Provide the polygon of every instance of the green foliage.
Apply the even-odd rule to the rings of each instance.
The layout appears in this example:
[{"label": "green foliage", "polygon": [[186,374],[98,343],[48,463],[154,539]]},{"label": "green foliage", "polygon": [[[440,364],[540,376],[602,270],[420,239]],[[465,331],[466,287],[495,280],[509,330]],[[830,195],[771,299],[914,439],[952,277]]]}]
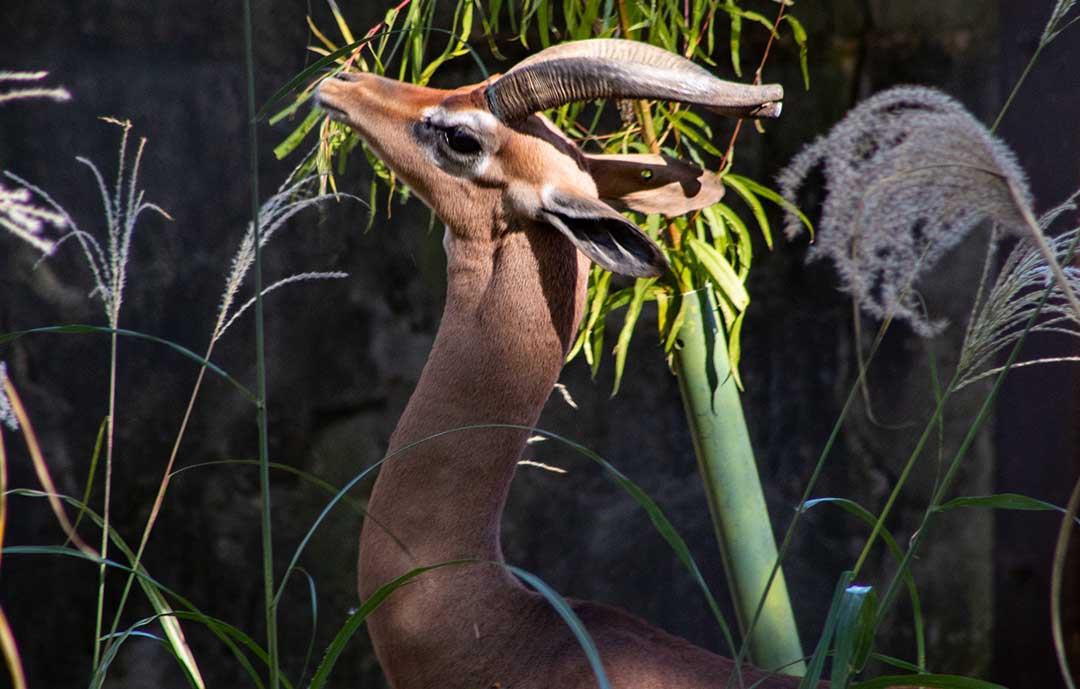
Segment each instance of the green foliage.
[{"label": "green foliage", "polygon": [[[308,19],[315,44],[308,48],[322,58],[287,84],[262,110],[265,115],[295,89],[300,91],[293,101],[270,118],[271,123],[293,115],[309,99],[325,68],[364,70],[424,85],[448,62],[471,52],[466,42],[482,31],[492,55],[501,60],[500,40],[506,32],[525,49],[543,48],[557,42],[620,35],[645,41],[718,68],[716,31],[724,14],[731,18],[730,59],[733,71],[741,73],[740,52],[743,19],[779,38],[775,22],[730,0],[695,0],[689,3],[599,0],[564,0],[560,8],[545,0],[527,0],[522,3],[460,0],[448,33],[433,27],[434,0],[405,0],[358,41],[336,4],[330,3],[342,47]],[[646,302],[680,303],[679,294],[704,288],[713,290],[721,307],[733,372],[738,384],[741,322],[750,300],[744,286],[753,258],[753,234],[731,203],[721,202],[689,218],[635,217],[644,230],[661,244],[675,271],[659,280],[649,279],[613,291],[610,275],[596,267],[591,271],[587,313],[568,359],[583,355],[595,377],[604,358],[607,319],[626,308],[614,346],[614,395],[624,376],[629,343]],[[734,137],[728,146],[719,146],[710,122],[679,104],[644,104],[636,120],[611,133],[599,134],[596,129],[606,109],[617,107],[614,103],[570,104],[547,114],[558,127],[577,139],[588,150],[607,153],[658,152],[690,159],[707,168],[718,168],[726,185],[752,215],[757,231],[771,249],[772,231],[762,202],[789,205],[766,186],[730,172],[734,159]],[[335,174],[344,171],[348,155],[360,146],[374,172],[368,196],[374,209],[378,201],[380,182],[388,187],[387,204],[396,193],[404,201],[410,193],[350,129],[312,110],[274,150],[279,159],[295,151],[310,132],[318,131],[319,145],[298,169],[298,174],[320,173],[323,184],[337,189]],[[789,27],[808,86],[806,34],[798,20],[785,12],[778,21]],[[676,304],[674,313],[660,319],[659,336],[669,361],[682,319]],[[439,36],[441,48],[432,53],[431,36]],[[492,70],[481,64],[484,77]]]}]

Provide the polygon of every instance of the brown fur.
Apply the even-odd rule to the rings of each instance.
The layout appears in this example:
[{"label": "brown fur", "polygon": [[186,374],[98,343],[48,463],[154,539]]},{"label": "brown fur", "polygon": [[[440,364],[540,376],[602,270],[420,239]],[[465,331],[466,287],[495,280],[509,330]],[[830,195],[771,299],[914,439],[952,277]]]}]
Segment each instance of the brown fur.
[{"label": "brown fur", "polygon": [[[430,357],[390,442],[390,452],[438,433],[465,426],[492,423],[533,426],[556,381],[582,312],[589,262],[560,233],[529,214],[543,185],[551,184],[597,198],[598,192],[582,154],[547,122],[535,116],[513,129],[499,125],[494,135],[498,148],[481,178],[467,179],[446,173],[415,143],[409,129],[426,107],[478,108],[475,90],[437,91],[360,74],[355,81],[328,80],[320,89],[319,101],[337,111],[369,144],[447,223],[448,290],[444,314]],[[596,682],[575,639],[548,604],[496,564],[439,569],[394,592],[370,618],[369,631],[384,671],[394,689],[592,689]],[[408,449],[384,465],[373,490],[361,538],[359,586],[362,597],[415,567],[457,559],[500,561],[499,522],[515,467],[528,435],[525,430],[487,429],[453,432]],[[572,603],[594,639],[616,689],[705,689],[725,686],[733,664],[618,610],[586,602]],[[759,687],[794,687],[796,679],[772,676]],[[764,676],[754,670],[744,669],[748,684]]]}]

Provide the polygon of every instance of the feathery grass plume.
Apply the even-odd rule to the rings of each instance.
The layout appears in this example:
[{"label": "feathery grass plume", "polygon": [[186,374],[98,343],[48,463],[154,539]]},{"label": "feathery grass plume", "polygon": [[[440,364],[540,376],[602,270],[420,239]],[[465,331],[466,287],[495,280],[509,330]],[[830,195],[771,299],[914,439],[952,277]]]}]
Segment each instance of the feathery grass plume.
[{"label": "feathery grass plume", "polygon": [[6,363],[0,360],[0,425],[4,425],[14,431],[18,429],[18,423],[11,403],[4,390],[4,384],[7,377]]},{"label": "feathery grass plume", "polygon": [[[66,222],[60,214],[32,204],[30,191],[25,188],[8,189],[0,182],[0,226],[33,246],[44,254],[50,254],[57,242],[43,235],[48,225],[61,230],[66,227]],[[23,88],[0,92],[0,104],[22,99],[47,98],[57,101],[66,101],[71,99],[70,93],[65,89],[61,88]],[[46,71],[28,72],[13,72],[0,70],[0,82],[26,82],[39,81],[48,75]]]},{"label": "feathery grass plume", "polygon": [[[842,288],[853,295],[865,312],[882,319],[889,315],[908,321],[917,332],[930,337],[945,325],[927,319],[912,292],[912,285],[984,219],[1015,233],[1025,232],[1032,201],[1026,180],[1012,153],[954,99],[936,90],[922,87],[899,87],[882,92],[858,105],[835,127],[796,156],[777,179],[783,195],[792,202],[809,175],[822,167],[827,189],[815,246],[810,249],[807,261],[831,257],[841,277]],[[789,238],[798,233],[801,223],[789,212],[785,227]]]},{"label": "feathery grass plume", "polygon": [[1078,21],[1080,21],[1080,17],[1075,17],[1063,24],[1066,17],[1076,4],[1076,0],[1058,0],[1040,37],[1040,46],[1044,46],[1048,44],[1066,29]]},{"label": "feathery grass plume", "polygon": [[30,190],[24,187],[9,189],[0,182],[0,226],[48,256],[56,246],[56,241],[44,235],[48,226],[61,230],[68,226],[63,216],[56,212],[33,204]]},{"label": "feathery grass plume", "polygon": [[[16,88],[0,92],[0,104],[16,100],[39,98],[47,98],[61,103],[71,99],[70,93],[63,87],[50,88],[44,87],[31,87],[29,88]],[[23,83],[40,81],[48,75],[47,71],[24,72],[16,72],[0,70],[0,83],[9,82]]]},{"label": "feathery grass plume", "polygon": [[6,176],[32,192],[48,204],[70,230],[56,242],[54,248],[72,238],[79,243],[96,285],[90,295],[100,296],[110,327],[118,327],[132,238],[139,216],[146,211],[153,211],[168,220],[173,220],[167,212],[155,204],[144,201],[145,193],[137,187],[139,168],[147,139],[141,136],[132,162],[128,162],[128,143],[131,121],[102,117],[103,121],[119,126],[123,129],[119,150],[119,159],[115,187],[110,190],[99,168],[90,160],[80,156],[75,159],[90,169],[96,181],[102,200],[106,224],[105,247],[93,233],[82,230],[67,211],[46,192],[10,171],[4,171]]},{"label": "feathery grass plume", "polygon": [[[1043,308],[1043,318],[1032,326],[1031,332],[1052,332],[1080,340],[1080,318],[1072,308],[1038,247],[1022,241],[1010,253],[986,297],[977,299],[966,333],[959,363],[956,390],[978,380],[998,373],[1002,368],[992,366],[997,354],[1014,344],[1023,334],[1026,324],[1039,305],[1044,289],[1052,283],[1053,289]],[[1047,241],[1059,263],[1065,264],[1080,240],[1080,226]],[[1056,219],[1066,212],[1076,210],[1078,193],[1043,215],[1039,221],[1041,229],[1047,230]],[[1021,361],[1013,364],[1012,368],[1055,362],[1080,362],[1080,356],[1064,356]],[[1073,290],[1080,290],[1080,269],[1070,265],[1063,270]]]},{"label": "feathery grass plume", "polygon": [[[260,247],[264,247],[291,217],[302,210],[333,198],[348,198],[367,205],[363,200],[349,194],[333,193],[312,194],[319,176],[311,175],[292,182],[298,170],[294,170],[274,195],[261,206],[259,211]],[[245,278],[255,262],[254,227],[250,222],[238,250],[233,259],[219,307],[217,320],[211,336],[211,346],[218,341],[225,332],[254,302],[254,296],[233,311],[234,303]],[[345,278],[349,274],[339,271],[322,272],[301,272],[276,281],[263,289],[263,295],[288,284],[302,281]]]}]

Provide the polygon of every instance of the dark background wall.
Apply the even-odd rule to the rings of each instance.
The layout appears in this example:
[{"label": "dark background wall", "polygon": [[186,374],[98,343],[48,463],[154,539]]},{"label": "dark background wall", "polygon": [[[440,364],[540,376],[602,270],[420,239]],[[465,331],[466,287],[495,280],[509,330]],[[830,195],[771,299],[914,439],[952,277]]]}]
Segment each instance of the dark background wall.
[{"label": "dark background wall", "polygon": [[[129,117],[148,143],[140,179],[150,198],[171,212],[173,223],[148,217],[136,238],[123,325],[203,350],[226,272],[249,212],[240,3],[14,1],[0,15],[0,67],[48,70],[75,95],[72,104],[17,103],[0,109],[0,165],[52,191],[88,231],[100,229],[99,200],[90,175],[73,156],[93,157],[111,177],[119,131],[95,116]],[[365,234],[363,209],[344,202],[304,215],[266,253],[270,277],[308,269],[348,269],[350,279],[283,290],[267,300],[273,458],[340,484],[379,458],[434,338],[445,281],[440,232],[428,232],[428,213],[416,203],[397,207]],[[896,83],[922,83],[945,88],[989,122],[1033,50],[1050,3],[834,0],[795,7],[810,32],[811,90],[803,93],[794,49],[782,41],[765,75],[788,86],[785,116],[763,137],[744,132],[736,169],[764,181],[857,100]],[[850,303],[836,293],[830,267],[802,265],[803,241],[760,252],[750,286],[755,301],[744,329],[746,408],[777,530],[784,528],[853,379],[856,362]],[[697,642],[719,649],[719,635],[692,583],[637,508],[596,469],[550,442],[529,453],[571,473],[519,472],[504,527],[507,558],[539,574],[563,593],[617,603]],[[1055,514],[964,514],[944,516],[915,567],[926,608],[931,667],[939,671],[975,673],[1014,687],[1061,685],[1050,648],[1047,596]],[[609,400],[610,366],[593,383],[579,361],[563,372],[579,410],[552,399],[541,426],[581,441],[616,463],[660,502],[687,539],[716,589],[724,586],[676,389],[650,334],[648,315],[630,353],[631,370],[619,396]],[[877,423],[860,409],[846,426],[817,494],[853,497],[874,510],[880,507],[931,407],[928,350],[946,367],[953,365],[982,252],[976,237],[923,289],[932,309],[955,324],[931,344],[895,327],[870,375]],[[146,559],[149,571],[214,615],[261,635],[257,481],[251,467],[192,469],[173,483]],[[1014,375],[966,465],[959,493],[1022,492],[1062,504],[1080,466],[1075,418],[1080,397],[1076,369],[1058,366]],[[95,435],[106,410],[107,341],[102,337],[49,335],[0,346],[33,417],[61,491],[81,495]],[[12,622],[33,687],[78,687],[88,676],[96,571],[88,565],[46,558],[4,557],[0,599]],[[134,542],[146,517],[196,371],[152,344],[122,341],[113,510],[120,533]],[[1044,209],[1080,186],[1080,83],[1077,38],[1067,33],[1047,51],[1001,129],[1021,158]],[[46,324],[103,321],[97,302],[87,299],[89,276],[71,246],[36,269],[32,251],[0,234],[0,332]],[[837,575],[855,559],[866,532],[840,513],[810,512],[786,569],[807,648],[815,641]],[[318,650],[354,604],[357,514],[339,508],[301,560],[319,586]],[[179,460],[184,465],[255,455],[253,409],[222,382],[207,384]],[[257,91],[262,100],[305,64],[305,13],[333,26],[321,3],[256,3]],[[326,497],[291,475],[277,474],[273,496],[279,572]],[[890,524],[901,543],[910,537],[933,477],[933,456],[950,456],[986,388],[965,392],[946,417],[946,431]],[[116,662],[111,687],[173,686],[182,681],[165,653],[149,642],[133,641]],[[281,616],[286,668],[295,676],[303,661],[312,622],[303,584],[297,580],[284,599]],[[59,543],[62,537],[42,504],[13,499],[6,544]],[[186,626],[204,672],[214,687],[246,682],[221,645],[193,625]],[[250,320],[225,337],[216,359],[241,380],[252,380]],[[339,670],[340,686],[378,686],[378,671],[364,639],[357,639]],[[267,193],[279,184],[294,161],[277,162],[269,151],[290,127],[261,127],[260,184]],[[883,651],[911,657],[910,612],[901,604],[882,635]],[[380,20],[386,8],[366,3],[341,3],[355,30]],[[15,437],[9,434],[12,485],[37,485]],[[358,158],[343,178],[344,188],[364,192],[370,172]],[[764,37],[748,27],[743,60],[755,62]],[[893,566],[885,559],[871,561],[866,582],[878,584]],[[445,84],[477,78],[464,62],[447,71]],[[1074,650],[1078,628],[1074,595],[1069,627]],[[1060,352],[1067,344],[1042,341],[1038,352]],[[134,604],[129,620],[147,611]]]}]

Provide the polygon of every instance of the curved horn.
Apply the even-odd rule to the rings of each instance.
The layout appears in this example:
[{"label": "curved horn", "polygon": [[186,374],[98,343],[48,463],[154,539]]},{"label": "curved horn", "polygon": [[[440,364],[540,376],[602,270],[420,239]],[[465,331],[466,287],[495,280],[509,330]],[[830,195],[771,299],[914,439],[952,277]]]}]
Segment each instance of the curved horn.
[{"label": "curved horn", "polygon": [[754,86],[725,81],[717,78],[703,68],[677,54],[648,44],[622,39],[593,39],[566,43],[548,48],[521,62],[483,91],[491,113],[504,122],[518,121],[531,114],[567,103],[609,98],[662,100],[703,106],[709,110],[723,115],[743,117],[776,117],[780,115],[783,87],[777,84]]}]

